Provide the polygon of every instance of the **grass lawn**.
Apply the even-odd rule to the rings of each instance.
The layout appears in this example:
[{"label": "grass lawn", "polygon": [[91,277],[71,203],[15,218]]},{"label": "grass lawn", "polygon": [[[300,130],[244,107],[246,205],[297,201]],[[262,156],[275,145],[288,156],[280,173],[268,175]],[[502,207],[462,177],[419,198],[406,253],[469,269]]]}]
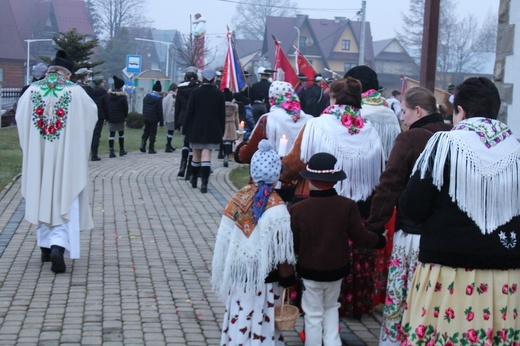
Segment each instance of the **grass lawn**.
[{"label": "grass lawn", "polygon": [[[15,176],[21,172],[22,160],[22,154],[19,145],[18,135],[16,127],[10,127],[6,128],[0,128],[0,159],[1,163],[0,168],[0,190],[2,190]],[[125,128],[125,149],[130,152],[139,150],[143,129],[135,129]],[[108,137],[109,133],[106,125],[103,129],[99,150],[99,154],[103,159],[107,159],[109,151],[108,146]],[[155,149],[158,151],[164,150],[166,143],[166,129],[159,127],[157,137]],[[179,151],[183,144],[183,137],[179,132],[175,132],[172,146],[175,146]],[[118,141],[116,132],[115,147],[117,153],[119,150]]]},{"label": "grass lawn", "polygon": [[243,187],[247,184],[248,184],[250,180],[249,169],[249,165],[241,165],[238,167],[233,169],[230,173],[229,177],[234,186],[238,189],[242,188]]}]

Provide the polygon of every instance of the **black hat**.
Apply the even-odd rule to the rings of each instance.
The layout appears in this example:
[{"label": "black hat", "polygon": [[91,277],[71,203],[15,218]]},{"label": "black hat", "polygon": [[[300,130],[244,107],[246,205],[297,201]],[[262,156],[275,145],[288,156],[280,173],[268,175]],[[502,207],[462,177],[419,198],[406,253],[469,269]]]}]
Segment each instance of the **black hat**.
[{"label": "black hat", "polygon": [[57,50],[55,59],[51,62],[50,66],[58,66],[66,68],[69,72],[71,72],[73,68],[74,64],[72,60],[68,58],[67,53],[63,50]]},{"label": "black hat", "polygon": [[303,178],[313,180],[332,182],[346,179],[346,175],[344,171],[340,168],[335,168],[337,160],[332,154],[322,152],[313,155],[310,159],[306,167],[306,170],[302,171],[299,173]]},{"label": "black hat", "polygon": [[250,75],[250,73],[246,70],[245,69],[244,74],[245,77],[249,77]]},{"label": "black hat", "polygon": [[153,91],[160,92],[162,91],[162,86],[160,82],[161,81],[156,81],[152,88]]},{"label": "black hat", "polygon": [[121,89],[124,85],[124,80],[121,79],[114,75],[113,77],[114,81],[114,85],[115,89]]},{"label": "black hat", "polygon": [[305,74],[303,73],[299,73],[298,76],[299,80],[302,81],[306,81],[308,80]]},{"label": "black hat", "polygon": [[375,91],[379,90],[379,85],[377,76],[376,72],[369,67],[364,65],[354,67],[346,72],[343,78],[352,77],[357,79],[361,82],[362,86],[362,92],[366,92],[368,90],[374,89]]},{"label": "black hat", "polygon": [[100,84],[105,82],[104,78],[102,77],[104,76],[97,76],[93,78],[93,83],[96,85],[100,85]]}]

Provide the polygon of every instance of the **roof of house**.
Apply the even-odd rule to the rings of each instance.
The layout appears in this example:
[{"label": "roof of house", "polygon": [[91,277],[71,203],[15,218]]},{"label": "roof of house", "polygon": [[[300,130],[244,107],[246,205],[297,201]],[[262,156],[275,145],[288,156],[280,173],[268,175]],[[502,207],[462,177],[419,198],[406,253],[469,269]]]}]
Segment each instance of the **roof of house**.
[{"label": "roof of house", "polygon": [[391,42],[395,40],[395,38],[391,38],[382,40],[376,41],[374,41],[373,44],[374,56],[377,57]]},{"label": "roof of house", "polygon": [[[333,52],[335,46],[346,28],[350,28],[358,46],[361,32],[361,22],[344,19],[333,20],[325,19],[312,19],[305,15],[299,15],[295,17],[267,17],[262,54],[267,55],[268,61],[274,62],[275,50],[273,36],[281,42],[282,48],[286,54],[291,54],[295,50],[292,46],[297,37],[298,32],[295,27],[299,29],[307,25],[314,43],[315,48],[306,52],[301,51],[306,55],[316,55],[321,57],[325,66],[327,66],[327,59],[339,58],[343,56],[347,57],[357,53],[344,52],[346,53]],[[374,57],[374,50],[372,44],[372,36],[369,22],[365,22],[365,61],[372,61]]]},{"label": "roof of house", "polygon": [[89,14],[85,4],[84,0],[51,0],[59,32],[66,32],[74,28],[76,28],[78,32],[83,35],[95,36],[94,31],[89,19]]},{"label": "roof of house", "polygon": [[236,52],[237,52],[239,58],[252,54],[256,52],[260,52],[263,43],[262,40],[244,39],[237,39],[235,40],[234,40]]},{"label": "roof of house", "polygon": [[23,39],[21,38],[17,28],[12,6],[10,0],[0,0],[0,32],[2,33],[0,36],[0,59],[25,59],[26,51]]}]

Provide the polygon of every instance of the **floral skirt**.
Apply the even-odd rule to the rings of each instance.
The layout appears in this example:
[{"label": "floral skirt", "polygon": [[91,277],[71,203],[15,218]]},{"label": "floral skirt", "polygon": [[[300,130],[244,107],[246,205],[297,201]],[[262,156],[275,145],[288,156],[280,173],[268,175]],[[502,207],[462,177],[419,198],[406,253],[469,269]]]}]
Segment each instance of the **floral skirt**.
[{"label": "floral skirt", "polygon": [[274,307],[281,305],[281,296],[283,289],[276,283],[266,283],[265,288],[261,290],[253,297],[244,293],[229,293],[226,303],[226,308],[223,321],[221,340],[220,345],[285,345],[284,339],[279,330],[275,329],[274,312]]},{"label": "floral skirt", "polygon": [[420,239],[420,235],[409,234],[401,230],[395,233],[393,240],[394,244],[390,260],[385,304],[384,308],[380,339],[380,346],[393,345],[398,345],[398,331],[397,327],[401,325],[401,321],[403,315],[409,288],[418,263],[418,258]]},{"label": "floral skirt", "polygon": [[374,250],[374,265],[373,274],[374,282],[373,305],[377,306],[385,303],[386,293],[386,288],[388,277],[388,269],[393,247],[393,238],[395,230],[395,224],[396,212],[394,208],[394,212],[391,219],[385,224],[385,228],[387,231],[387,242],[385,248],[378,250]]},{"label": "floral skirt", "polygon": [[520,269],[500,270],[479,270],[446,267],[439,265],[419,263],[410,288],[401,327],[401,345],[520,345],[520,319],[517,314],[520,309],[520,295],[517,291],[520,284]]}]

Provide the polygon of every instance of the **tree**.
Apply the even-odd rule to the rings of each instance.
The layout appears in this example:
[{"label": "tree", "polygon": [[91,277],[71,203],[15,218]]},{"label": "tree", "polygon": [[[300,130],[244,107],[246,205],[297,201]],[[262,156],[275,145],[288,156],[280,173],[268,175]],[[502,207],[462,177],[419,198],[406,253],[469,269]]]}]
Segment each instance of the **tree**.
[{"label": "tree", "polygon": [[[173,50],[175,50],[175,54],[173,54],[173,58],[177,65],[180,67],[196,66],[197,57],[201,52],[199,47],[195,45],[193,34],[183,35],[181,39],[174,42]],[[205,40],[204,51],[205,62],[206,66],[210,65],[215,59],[215,55],[212,50],[208,48],[210,44],[206,36]],[[211,57],[212,53],[214,55]]]},{"label": "tree", "polygon": [[[495,15],[491,15],[480,25],[474,16],[468,16],[459,20],[454,14],[456,7],[454,0],[441,0],[437,61],[437,71],[442,73],[455,72],[466,72],[475,71],[486,57],[482,53],[495,51],[495,46],[498,20]],[[403,22],[403,30],[397,33],[397,38],[405,47],[413,58],[420,60],[422,45],[423,21],[425,0],[410,0],[410,4],[408,14],[402,14]]]},{"label": "tree", "polygon": [[115,75],[120,76],[124,67],[126,66],[126,58],[128,53],[134,50],[134,40],[130,38],[128,29],[122,28],[116,36],[106,41],[105,45],[100,50],[100,57],[106,61],[102,70],[105,76],[111,76]]},{"label": "tree", "polygon": [[239,38],[250,39],[263,39],[266,25],[267,16],[287,17],[291,17],[297,14],[297,5],[295,1],[287,0],[241,0],[239,4],[236,7],[236,13],[233,18],[233,28]]},{"label": "tree", "polygon": [[[94,49],[98,46],[98,39],[87,40],[87,35],[79,34],[75,27],[67,32],[60,32],[60,38],[53,38],[53,40],[60,49],[66,51],[68,58],[74,62],[74,67],[72,73],[74,73],[77,69],[85,67],[86,68],[91,69],[104,63],[103,61],[93,62],[89,60],[94,53]],[[53,60],[51,58],[40,56],[41,59],[48,64]]]},{"label": "tree", "polygon": [[142,27],[150,25],[151,21],[142,14],[147,12],[145,10],[146,0],[87,0],[91,3],[89,7],[94,11],[95,15],[93,16],[91,11],[91,18],[98,22],[92,24],[110,39],[116,36],[123,27]]},{"label": "tree", "polygon": [[100,23],[99,16],[94,5],[93,0],[85,0],[85,5],[89,14],[89,19],[92,26],[96,34],[99,35],[102,33],[100,26]]}]

